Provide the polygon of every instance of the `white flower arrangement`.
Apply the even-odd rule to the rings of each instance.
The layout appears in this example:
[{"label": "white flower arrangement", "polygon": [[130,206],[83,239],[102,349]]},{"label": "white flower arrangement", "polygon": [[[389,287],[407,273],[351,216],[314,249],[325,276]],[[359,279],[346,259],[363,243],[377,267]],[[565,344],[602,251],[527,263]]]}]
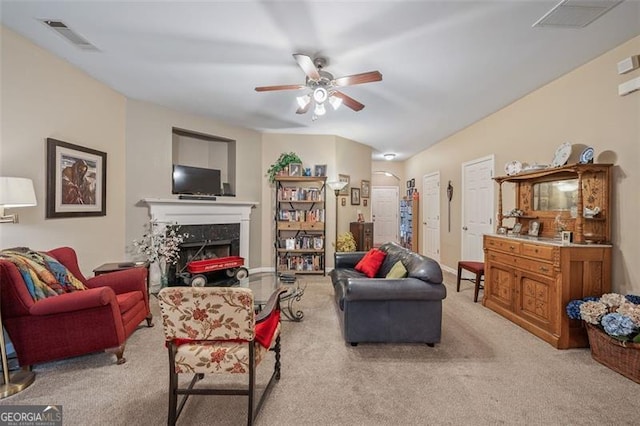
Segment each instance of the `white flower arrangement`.
[{"label": "white flower arrangement", "polygon": [[133,240],[133,245],[137,252],[145,255],[148,261],[169,264],[176,264],[179,256],[180,246],[189,235],[186,233],[178,233],[180,226],[169,226],[161,228],[157,220],[151,220],[147,225],[147,230],[140,240]]}]

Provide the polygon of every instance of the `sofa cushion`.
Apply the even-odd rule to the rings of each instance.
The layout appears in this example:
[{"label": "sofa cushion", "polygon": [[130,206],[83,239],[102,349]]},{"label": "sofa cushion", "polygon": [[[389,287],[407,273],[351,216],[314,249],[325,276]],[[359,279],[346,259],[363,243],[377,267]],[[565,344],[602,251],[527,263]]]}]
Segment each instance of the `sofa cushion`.
[{"label": "sofa cushion", "polygon": [[375,277],[387,254],[376,248],[372,248],[358,263],[355,267],[356,271],[364,273],[367,277],[371,278]]},{"label": "sofa cushion", "polygon": [[116,298],[120,312],[123,314],[125,313],[135,306],[141,301],[143,300],[143,294],[139,291],[132,291],[134,292],[129,292],[116,295]]},{"label": "sofa cushion", "polygon": [[379,271],[377,276],[380,278],[385,278],[386,276],[394,266],[396,262],[401,261],[408,250],[398,245],[393,243],[384,243],[379,249],[387,254],[383,263]]},{"label": "sofa cushion", "polygon": [[386,275],[385,278],[390,279],[392,279],[403,278],[407,276],[407,271],[401,261],[397,261],[391,269]]}]

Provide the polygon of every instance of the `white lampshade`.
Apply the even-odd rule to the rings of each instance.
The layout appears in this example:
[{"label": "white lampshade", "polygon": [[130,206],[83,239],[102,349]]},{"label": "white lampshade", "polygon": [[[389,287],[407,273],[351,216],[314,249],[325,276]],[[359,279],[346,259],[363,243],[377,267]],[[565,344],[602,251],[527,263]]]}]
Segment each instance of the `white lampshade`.
[{"label": "white lampshade", "polygon": [[36,206],[37,204],[33,183],[31,179],[15,177],[0,177],[0,207],[10,208]]},{"label": "white lampshade", "polygon": [[343,102],[342,98],[336,97],[338,96],[331,96],[329,99],[329,101],[334,110],[336,110],[341,106]]},{"label": "white lampshade", "polygon": [[345,188],[347,184],[347,182],[341,181],[331,181],[333,182],[328,182],[327,184],[331,190],[338,191],[339,191]]},{"label": "white lampshade", "polygon": [[326,111],[325,105],[321,103],[317,103],[314,109],[314,114],[318,116],[322,116],[325,115]]}]

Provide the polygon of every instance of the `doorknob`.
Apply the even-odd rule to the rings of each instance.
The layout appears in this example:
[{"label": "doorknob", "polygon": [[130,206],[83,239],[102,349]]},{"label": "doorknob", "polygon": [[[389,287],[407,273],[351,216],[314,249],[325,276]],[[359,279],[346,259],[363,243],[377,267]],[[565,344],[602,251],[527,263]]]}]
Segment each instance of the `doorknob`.
[{"label": "doorknob", "polygon": [[469,229],[465,226],[464,225],[462,229],[466,231],[467,230]]}]

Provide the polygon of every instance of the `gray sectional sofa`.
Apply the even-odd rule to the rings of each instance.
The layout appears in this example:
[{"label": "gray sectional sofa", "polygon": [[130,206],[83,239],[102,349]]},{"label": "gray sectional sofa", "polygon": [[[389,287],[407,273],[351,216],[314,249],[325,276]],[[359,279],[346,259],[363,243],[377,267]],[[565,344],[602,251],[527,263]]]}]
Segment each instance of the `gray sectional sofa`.
[{"label": "gray sectional sofa", "polygon": [[[354,346],[361,342],[423,342],[431,346],[441,341],[442,301],[446,296],[446,289],[443,284],[442,271],[438,263],[432,259],[411,251],[395,243],[385,243],[379,248],[387,254],[375,278],[369,278],[353,268],[367,252],[339,252],[335,254],[335,267],[330,273],[338,312],[345,341]],[[384,278],[399,259],[407,270],[407,277],[392,279]]]}]

